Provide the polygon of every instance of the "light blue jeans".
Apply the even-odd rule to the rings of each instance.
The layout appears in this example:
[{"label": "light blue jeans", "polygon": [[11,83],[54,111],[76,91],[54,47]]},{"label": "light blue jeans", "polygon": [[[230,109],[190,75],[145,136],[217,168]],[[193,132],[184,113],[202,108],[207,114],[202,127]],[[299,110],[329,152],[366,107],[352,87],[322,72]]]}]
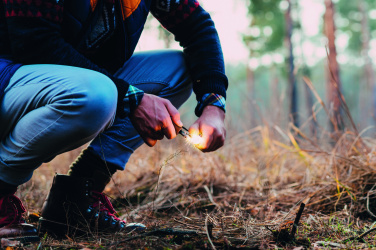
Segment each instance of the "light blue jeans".
[{"label": "light blue jeans", "polygon": [[[5,91],[5,95],[0,102],[0,180],[17,186],[26,182],[32,177],[33,171],[43,163],[51,160],[57,155],[78,147],[92,140],[88,148],[106,161],[113,164],[120,169],[124,169],[129,157],[144,142],[133,127],[128,117],[123,119],[115,117],[117,102],[117,91],[113,82],[103,74],[90,70],[75,67],[58,65],[27,65],[22,67],[15,73]],[[144,91],[170,100],[175,107],[180,107],[189,97],[192,91],[191,81],[187,69],[183,52],[170,50],[135,53],[115,75]]]}]

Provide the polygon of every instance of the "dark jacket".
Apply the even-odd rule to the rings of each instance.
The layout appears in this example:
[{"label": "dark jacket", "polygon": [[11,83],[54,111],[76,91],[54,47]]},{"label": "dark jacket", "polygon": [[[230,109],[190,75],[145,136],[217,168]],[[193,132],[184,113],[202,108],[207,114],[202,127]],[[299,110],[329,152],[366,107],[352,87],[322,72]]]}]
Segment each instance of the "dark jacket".
[{"label": "dark jacket", "polygon": [[[105,74],[113,80],[118,88],[119,100],[123,99],[129,85],[122,80],[114,78],[112,74],[123,65],[125,61],[131,57],[142,32],[147,17],[150,12],[159,20],[164,27],[174,34],[176,39],[184,49],[188,62],[195,92],[198,100],[204,93],[216,93],[226,97],[227,81],[224,71],[223,57],[219,40],[213,23],[208,13],[201,8],[196,0],[53,0],[1,0],[0,5],[0,98],[12,75],[22,64],[57,64],[74,66],[91,69]],[[89,34],[93,33],[93,28],[97,22],[106,4],[113,4],[120,17],[116,20],[113,38],[99,45],[95,48],[89,48],[85,43]]]}]

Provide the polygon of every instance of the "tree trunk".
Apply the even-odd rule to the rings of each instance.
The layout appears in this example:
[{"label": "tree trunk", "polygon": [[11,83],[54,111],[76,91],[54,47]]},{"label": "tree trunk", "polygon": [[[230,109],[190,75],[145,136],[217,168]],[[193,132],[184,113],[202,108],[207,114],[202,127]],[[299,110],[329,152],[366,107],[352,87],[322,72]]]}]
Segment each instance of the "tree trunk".
[{"label": "tree trunk", "polygon": [[327,79],[327,93],[329,106],[331,110],[332,120],[331,118],[332,127],[335,131],[344,130],[344,123],[341,114],[341,105],[340,94],[341,84],[339,74],[339,66],[337,60],[337,55],[335,41],[335,33],[336,29],[334,21],[334,6],[332,0],[325,0],[326,10],[324,16],[325,30],[325,34],[328,40],[328,46],[329,52],[328,56]]},{"label": "tree trunk", "polygon": [[290,113],[291,119],[293,123],[296,127],[299,127],[298,107],[297,102],[297,98],[296,79],[294,73],[294,60],[292,40],[293,24],[291,16],[291,0],[287,0],[287,1],[289,5],[287,10],[285,14],[286,34],[286,45],[289,53],[288,58],[288,92],[290,99],[289,111]]},{"label": "tree trunk", "polygon": [[254,101],[254,73],[252,69],[247,65],[246,70],[246,76],[247,92],[248,94],[246,95],[250,98],[247,100],[248,120],[249,120],[250,128],[257,126],[255,114]]},{"label": "tree trunk", "polygon": [[[312,119],[309,122],[309,126],[308,124],[310,134],[314,137],[318,136],[317,135],[317,123],[315,119],[314,118],[314,113],[313,109],[314,103],[312,93],[310,89],[307,84],[303,83],[306,102],[307,113],[308,119]],[[311,76],[311,72],[310,70],[306,65],[303,69],[303,76],[310,78]]]},{"label": "tree trunk", "polygon": [[375,76],[373,68],[371,59],[369,55],[370,45],[369,47],[370,41],[370,35],[369,24],[368,15],[366,10],[368,9],[367,2],[364,0],[359,0],[359,11],[361,12],[362,16],[361,27],[362,25],[362,54],[365,60],[365,72],[367,83],[367,87],[368,85],[369,89],[373,89],[375,82]]},{"label": "tree trunk", "polygon": [[274,64],[270,69],[270,90],[271,94],[270,99],[270,104],[271,106],[269,108],[272,121],[273,124],[277,124],[281,127],[284,121],[281,120],[281,112],[283,105],[281,101],[279,87],[278,88],[279,82],[279,77],[277,72],[277,68]]},{"label": "tree trunk", "polygon": [[159,34],[159,39],[163,40],[164,44],[164,47],[167,49],[171,48],[171,45],[173,41],[173,37],[172,37],[171,33],[169,33],[166,29],[161,26],[158,26]]},{"label": "tree trunk", "polygon": [[[309,135],[313,136],[315,139],[317,135],[317,123],[315,119],[315,116],[313,108],[314,104],[314,101],[312,92],[308,85],[304,82],[304,80],[297,77],[297,81],[301,83],[304,87],[304,95],[305,99],[308,128]],[[311,78],[311,71],[309,67],[308,68],[304,54],[305,53],[302,53],[301,58],[303,67],[302,68],[301,72],[303,77]],[[300,41],[300,48],[303,52],[303,42],[307,40],[306,39],[304,32],[302,30],[302,25],[299,20],[297,20],[299,29],[299,32],[301,37],[299,43]],[[295,4],[296,8],[298,12],[298,16],[301,16],[301,12],[299,4]]]},{"label": "tree trunk", "polygon": [[[362,15],[361,28],[362,26],[362,49],[361,53],[364,59],[365,65],[364,69],[366,84],[365,93],[368,98],[360,98],[360,102],[364,102],[363,107],[361,110],[365,110],[364,115],[361,120],[368,122],[373,122],[368,118],[374,116],[376,110],[374,108],[375,98],[373,94],[373,91],[375,83],[375,74],[373,68],[372,61],[369,55],[370,45],[370,33],[368,15],[366,10],[368,10],[367,2],[364,0],[359,0],[359,10]],[[373,103],[370,106],[369,103]],[[362,95],[360,90],[361,97]],[[369,124],[364,124],[367,125]]]}]

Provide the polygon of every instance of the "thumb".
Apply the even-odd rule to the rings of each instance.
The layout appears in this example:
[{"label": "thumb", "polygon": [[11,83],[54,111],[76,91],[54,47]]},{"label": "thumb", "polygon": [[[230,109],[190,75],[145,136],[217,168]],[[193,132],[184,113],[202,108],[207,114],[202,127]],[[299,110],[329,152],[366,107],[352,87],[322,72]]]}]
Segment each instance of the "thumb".
[{"label": "thumb", "polygon": [[196,121],[195,123],[190,126],[189,131],[190,134],[193,135],[195,134],[198,135],[200,134],[200,126],[198,122]]},{"label": "thumb", "polygon": [[167,100],[165,103],[165,106],[167,110],[171,117],[172,122],[181,128],[183,125],[182,121],[180,119],[180,114],[176,108],[172,105],[170,101]]},{"label": "thumb", "polygon": [[157,142],[158,141],[150,138],[145,138],[144,141],[149,147],[153,147]]}]

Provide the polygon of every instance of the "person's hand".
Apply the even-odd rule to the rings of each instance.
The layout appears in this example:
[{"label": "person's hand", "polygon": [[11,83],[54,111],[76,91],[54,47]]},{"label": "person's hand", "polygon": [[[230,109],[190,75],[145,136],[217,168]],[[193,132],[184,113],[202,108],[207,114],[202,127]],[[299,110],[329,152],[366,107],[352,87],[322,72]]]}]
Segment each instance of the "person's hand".
[{"label": "person's hand", "polygon": [[226,131],[224,122],[225,116],[225,112],[221,109],[215,106],[208,105],[204,109],[202,114],[196,121],[189,129],[189,133],[191,134],[193,142],[192,143],[203,152],[209,152],[214,151],[223,146],[225,139],[226,135]]},{"label": "person's hand", "polygon": [[176,108],[173,106],[169,100],[161,98],[157,96],[145,93],[139,105],[130,116],[131,121],[133,125],[140,135],[146,144],[151,147],[155,145],[158,140],[162,140],[165,135],[168,139],[172,139],[176,137],[177,133],[183,125],[180,119],[180,115]]}]

